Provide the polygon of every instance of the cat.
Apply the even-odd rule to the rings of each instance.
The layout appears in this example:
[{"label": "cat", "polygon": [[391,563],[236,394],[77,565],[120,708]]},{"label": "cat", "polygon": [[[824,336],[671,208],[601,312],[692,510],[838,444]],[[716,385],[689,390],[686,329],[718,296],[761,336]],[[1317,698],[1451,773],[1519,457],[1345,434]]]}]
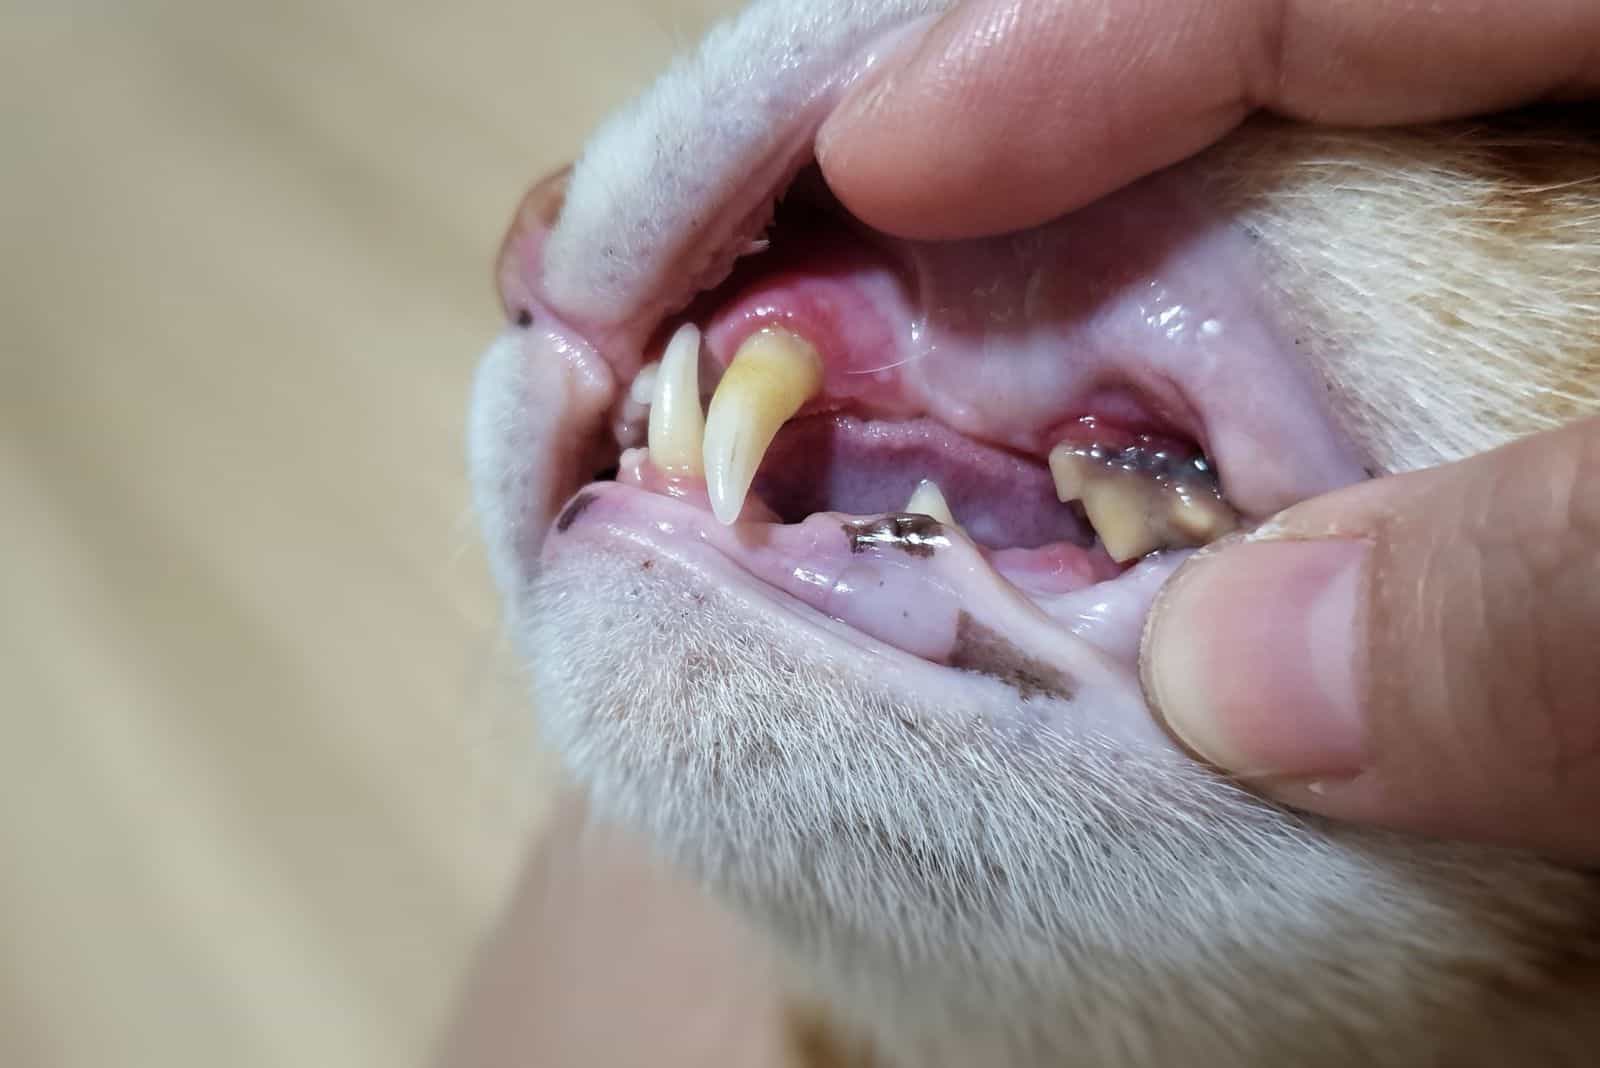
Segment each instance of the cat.
[{"label": "cat", "polygon": [[[493,567],[530,672],[541,729],[583,794],[582,817],[638,835],[690,884],[662,874],[662,900],[690,900],[702,885],[738,919],[696,918],[707,932],[749,928],[778,961],[769,982],[797,1007],[794,1056],[815,1064],[1056,1066],[1590,1063],[1600,1034],[1600,880],[1526,855],[1331,824],[1263,802],[1178,750],[1150,720],[1136,681],[1137,630],[1154,592],[1197,542],[1342,484],[1458,459],[1600,410],[1600,139],[1590,111],[1551,109],[1411,128],[1351,131],[1256,118],[1202,154],[1034,231],[960,243],[911,243],[868,231],[834,201],[813,166],[812,140],[827,107],[883,41],[944,5],[934,0],[758,0],[599,129],[573,168],[537,185],[520,208],[499,261],[509,327],[484,358],[472,409],[472,471]],[[1058,448],[1134,470],[1116,496],[1068,493],[1050,459]],[[1178,487],[1217,495],[1226,517],[1199,536],[1148,526]],[[573,830],[548,862],[627,866]],[[1128,498],[1140,509],[1130,558],[1112,558]]]}]

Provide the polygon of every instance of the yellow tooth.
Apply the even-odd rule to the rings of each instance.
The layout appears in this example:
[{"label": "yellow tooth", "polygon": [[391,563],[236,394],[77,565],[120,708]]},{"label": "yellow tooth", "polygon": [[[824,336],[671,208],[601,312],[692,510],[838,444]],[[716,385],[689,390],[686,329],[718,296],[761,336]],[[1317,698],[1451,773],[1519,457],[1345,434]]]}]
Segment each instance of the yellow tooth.
[{"label": "yellow tooth", "polygon": [[1237,526],[1238,516],[1226,503],[1210,492],[1191,493],[1180,488],[1172,492],[1172,501],[1168,515],[1168,522],[1173,530],[1197,545],[1209,543],[1232,531]]},{"label": "yellow tooth", "polygon": [[1084,451],[1083,447],[1063,442],[1050,451],[1049,464],[1057,496],[1063,502],[1079,500],[1110,556],[1122,563],[1157,549],[1207,544],[1234,529],[1239,522],[1236,513],[1211,490],[1164,482],[1143,474],[1109,467]]},{"label": "yellow tooth", "polygon": [[1138,558],[1166,544],[1151,512],[1152,501],[1162,491],[1137,475],[1113,473],[1089,482],[1082,494],[1083,505],[1090,521],[1110,556],[1120,563]]},{"label": "yellow tooth", "polygon": [[1080,499],[1083,495],[1085,487],[1105,472],[1103,465],[1082,454],[1077,446],[1061,443],[1054,447],[1049,454],[1048,461],[1058,498],[1063,503]]},{"label": "yellow tooth", "polygon": [[779,328],[766,328],[748,337],[735,354],[711,399],[705,424],[703,457],[712,512],[721,523],[730,524],[737,519],[763,456],[780,427],[821,389],[823,365],[813,347],[799,336]]},{"label": "yellow tooth", "polygon": [[907,513],[927,515],[942,524],[959,529],[943,493],[935,482],[925,478],[920,483],[902,510]]},{"label": "yellow tooth", "polygon": [[654,375],[654,392],[649,415],[648,440],[650,458],[657,468],[669,474],[698,476],[703,473],[702,452],[705,428],[698,383],[700,352],[700,332],[694,324],[685,323],[672,335]]}]

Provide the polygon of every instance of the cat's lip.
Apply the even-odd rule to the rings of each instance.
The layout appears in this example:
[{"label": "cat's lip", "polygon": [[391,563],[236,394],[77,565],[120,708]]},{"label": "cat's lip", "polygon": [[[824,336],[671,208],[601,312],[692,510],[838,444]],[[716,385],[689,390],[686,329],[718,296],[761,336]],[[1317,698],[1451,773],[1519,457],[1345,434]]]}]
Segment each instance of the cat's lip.
[{"label": "cat's lip", "polygon": [[854,666],[880,677],[892,673],[898,687],[934,690],[953,685],[1010,688],[1010,701],[1023,719],[1054,720],[1070,705],[1075,727],[1109,739],[1145,746],[1170,744],[1145,711],[1137,677],[1137,630],[1159,586],[1187,554],[1176,552],[1147,560],[1119,579],[1082,590],[1080,620],[1064,627],[1003,580],[961,533],[926,524],[913,549],[895,539],[862,537],[863,532],[922,517],[862,517],[820,513],[797,525],[747,521],[726,527],[697,505],[616,482],[587,485],[564,505],[540,554],[546,566],[637,566],[641,581],[676,583],[686,597],[708,586],[766,616],[778,613],[794,640],[817,645],[845,671]]}]

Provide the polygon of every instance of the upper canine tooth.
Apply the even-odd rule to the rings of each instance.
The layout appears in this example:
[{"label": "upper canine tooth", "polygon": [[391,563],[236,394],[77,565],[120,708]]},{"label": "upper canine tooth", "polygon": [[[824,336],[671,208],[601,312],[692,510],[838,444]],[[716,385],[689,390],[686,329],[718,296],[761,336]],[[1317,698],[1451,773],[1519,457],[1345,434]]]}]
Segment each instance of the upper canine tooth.
[{"label": "upper canine tooth", "polygon": [[919,484],[902,510],[907,513],[926,515],[947,526],[954,527],[958,526],[941,490],[933,480],[924,479]]},{"label": "upper canine tooth", "polygon": [[778,429],[821,389],[823,373],[821,361],[813,347],[801,337],[781,328],[767,327],[745,339],[728,366],[710,402],[705,424],[703,457],[712,512],[721,523],[731,524],[738,518],[756,472]]},{"label": "upper canine tooth", "polygon": [[695,476],[703,474],[702,449],[705,432],[698,381],[701,334],[693,323],[683,323],[672,336],[655,371],[653,397],[649,414],[648,443],[651,460],[662,472]]}]

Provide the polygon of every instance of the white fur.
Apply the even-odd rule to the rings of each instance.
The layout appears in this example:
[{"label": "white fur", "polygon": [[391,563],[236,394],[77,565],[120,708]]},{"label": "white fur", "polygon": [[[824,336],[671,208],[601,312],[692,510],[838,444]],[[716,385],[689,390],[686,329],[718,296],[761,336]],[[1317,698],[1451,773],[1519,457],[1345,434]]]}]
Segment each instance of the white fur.
[{"label": "white fur", "polygon": [[[1405,470],[1458,459],[1600,410],[1600,137],[1555,136],[1537,126],[1481,121],[1421,129],[1349,131],[1267,122],[1248,127],[1193,164],[1218,175],[1225,203],[1256,233],[1270,262],[1286,333],[1328,384],[1348,430],[1380,470]],[[1507,153],[1546,159],[1550,177],[1531,180],[1507,173],[1499,158]]]},{"label": "white fur", "polygon": [[798,138],[789,122],[797,111],[820,119],[826,102],[870,55],[866,46],[888,29],[949,6],[949,0],[833,0],[826,2],[769,1],[754,4],[738,18],[715,27],[696,51],[674,63],[647,93],[616,113],[595,132],[577,163],[561,217],[544,251],[548,293],[557,306],[577,316],[615,322],[678,303],[721,279],[741,238],[755,238],[768,218],[773,194],[810,150],[810,127]]},{"label": "white fur", "polygon": [[1132,753],[1087,738],[1009,737],[988,724],[1011,722],[1014,695],[997,684],[991,701],[957,708],[838,673],[835,664],[785,636],[783,623],[661,558],[646,572],[634,552],[568,552],[527,591],[518,615],[548,736],[606,815],[648,831],[672,858],[706,880],[773,933],[814,988],[901,1063],[926,1067],[972,1064],[1417,1064],[1421,1055],[1498,1037],[1573,1065],[1584,1040],[1486,995],[1483,976],[1527,973],[1540,998],[1539,958],[1549,943],[1581,938],[1595,890],[1586,879],[1491,850],[1399,840],[1311,823],[1263,804],[1190,762]]}]

